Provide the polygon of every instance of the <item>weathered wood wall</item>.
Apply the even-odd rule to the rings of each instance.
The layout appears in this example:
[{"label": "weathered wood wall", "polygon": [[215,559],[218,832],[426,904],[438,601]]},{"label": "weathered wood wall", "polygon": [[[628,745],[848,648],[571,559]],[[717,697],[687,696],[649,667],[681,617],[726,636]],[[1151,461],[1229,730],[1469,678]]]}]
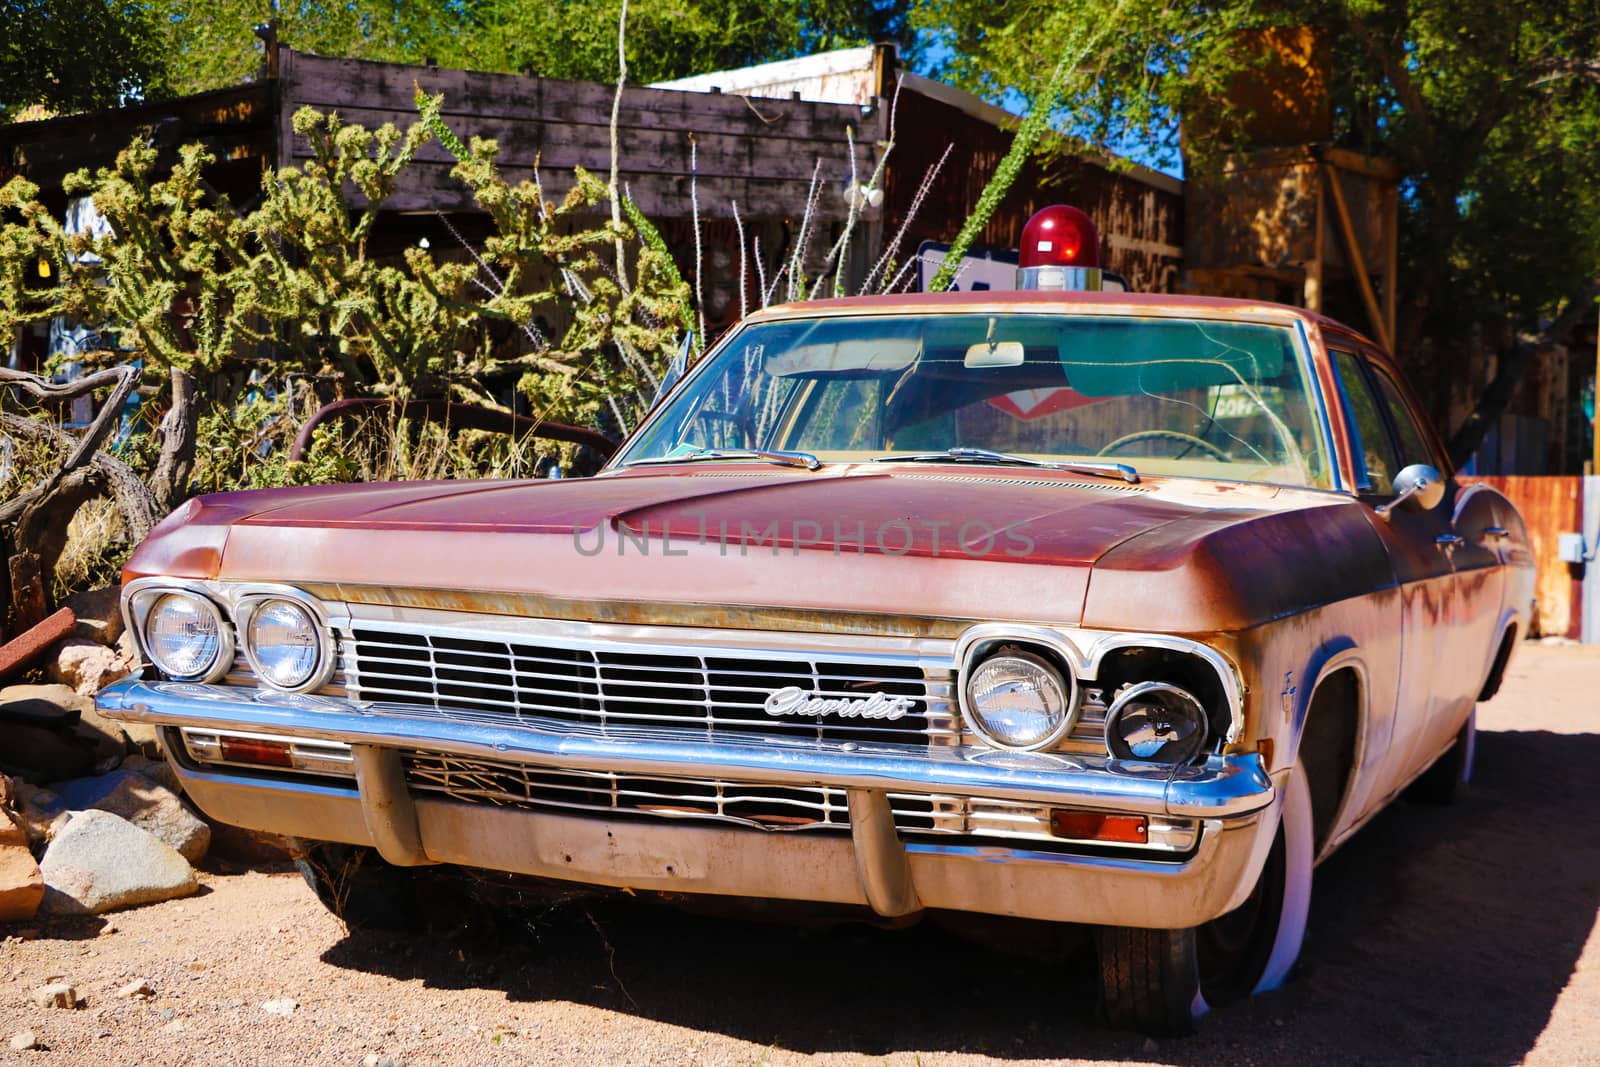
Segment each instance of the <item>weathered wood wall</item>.
[{"label": "weathered wood wall", "polygon": [[[702,217],[731,217],[734,201],[745,218],[798,220],[804,212],[813,166],[820,160],[821,190],[815,217],[827,222],[849,214],[842,188],[851,176],[850,130],[854,138],[855,169],[863,179],[872,173],[883,132],[883,115],[875,108],[784,100],[751,101],[739,96],[627,87],[623,94],[619,118],[620,177],[645,215],[661,220],[691,216],[690,179],[694,172]],[[289,128],[294,111],[309,105],[370,127],[389,121],[403,128],[416,120],[415,90],[444,94],[443,117],[463,140],[479,135],[499,141],[502,172],[513,182],[533,176],[536,169],[551,199],[568,189],[575,166],[606,176],[610,162],[610,118],[614,90],[608,85],[321,57],[284,49],[279,58],[280,164],[295,166],[309,157],[309,146]],[[474,211],[470,192],[451,178],[452,158],[436,141],[423,149],[388,206],[399,211]]]},{"label": "weathered wood wall", "polygon": [[[1126,277],[1131,289],[1143,292],[1173,291],[1182,261],[1184,201],[1180,181],[1151,173],[1146,176],[1114,170],[1092,159],[1062,156],[1045,163],[1029,161],[976,243],[994,248],[1016,249],[1024,223],[1041,207],[1066,202],[1089,212],[1100,228],[1104,268]],[[954,147],[916,215],[911,218],[901,256],[902,261],[924,241],[952,241],[1012,143],[1014,118],[993,109],[994,118],[975,115],[938,95],[936,87],[909,77],[899,96],[895,146],[886,172],[883,233],[888,241],[907,218],[918,188],[948,145]]]},{"label": "weathered wood wall", "polygon": [[1527,526],[1538,568],[1536,591],[1538,634],[1579,638],[1581,622],[1581,583],[1572,566],[1559,560],[1557,554],[1558,534],[1582,529],[1582,478],[1577,476],[1508,476],[1474,477],[1461,476],[1461,483],[1486,483],[1501,492],[1518,508]]}]

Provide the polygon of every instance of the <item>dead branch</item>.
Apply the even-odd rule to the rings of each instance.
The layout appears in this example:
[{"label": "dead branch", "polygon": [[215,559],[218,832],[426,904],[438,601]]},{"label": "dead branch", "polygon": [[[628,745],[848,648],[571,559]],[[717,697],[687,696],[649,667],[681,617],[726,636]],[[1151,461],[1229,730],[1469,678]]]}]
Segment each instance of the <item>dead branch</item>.
[{"label": "dead branch", "polygon": [[174,366],[171,370],[172,405],[160,423],[159,431],[161,443],[159,458],[151,481],[151,491],[160,514],[170,511],[186,497],[194,462],[198,424],[195,380],[181,369]]}]

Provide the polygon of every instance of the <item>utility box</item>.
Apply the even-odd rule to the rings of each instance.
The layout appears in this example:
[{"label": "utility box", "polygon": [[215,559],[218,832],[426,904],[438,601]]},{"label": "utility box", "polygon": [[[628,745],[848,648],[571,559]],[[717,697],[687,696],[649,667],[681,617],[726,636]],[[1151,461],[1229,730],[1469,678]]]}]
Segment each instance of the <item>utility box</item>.
[{"label": "utility box", "polygon": [[1580,532],[1563,532],[1558,535],[1558,557],[1560,561],[1570,564],[1574,563],[1579,564],[1587,562],[1586,547],[1584,541],[1584,535]]}]

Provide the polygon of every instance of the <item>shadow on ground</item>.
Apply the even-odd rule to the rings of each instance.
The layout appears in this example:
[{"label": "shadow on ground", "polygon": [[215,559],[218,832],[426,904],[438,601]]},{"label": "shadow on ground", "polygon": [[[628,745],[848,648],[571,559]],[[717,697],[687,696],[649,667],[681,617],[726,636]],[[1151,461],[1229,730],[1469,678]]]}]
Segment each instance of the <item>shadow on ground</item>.
[{"label": "shadow on ground", "polygon": [[[1082,948],[1044,963],[960,937],[930,922],[900,932],[854,926],[819,928],[701,918],[626,897],[565,906],[506,925],[471,923],[451,937],[411,938],[354,931],[323,956],[328,964],[447,988],[494,987],[523,1002],[556,999],[585,1003],[796,1052],[966,1051],[1001,1058],[1130,1058],[1179,1064],[1233,1062],[1268,1049],[1291,1050],[1297,1063],[1420,1060],[1497,1064],[1520,1060],[1539,1038],[1593,926],[1600,901],[1600,809],[1590,803],[1600,735],[1486,731],[1479,736],[1478,776],[1462,801],[1445,809],[1397,802],[1319,869],[1308,936],[1298,971],[1285,990],[1216,1011],[1193,1039],[1158,1043],[1105,1031],[1096,1023],[1093,958]],[[1034,926],[1035,945],[1051,933]]]}]

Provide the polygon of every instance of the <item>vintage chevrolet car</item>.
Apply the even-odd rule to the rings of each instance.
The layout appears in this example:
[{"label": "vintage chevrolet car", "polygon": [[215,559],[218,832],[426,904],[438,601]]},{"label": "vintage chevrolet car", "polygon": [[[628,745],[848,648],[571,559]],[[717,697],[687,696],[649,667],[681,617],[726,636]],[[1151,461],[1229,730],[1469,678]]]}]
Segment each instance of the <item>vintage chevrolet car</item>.
[{"label": "vintage chevrolet car", "polygon": [[444,864],[633,890],[849,905],[887,920],[939,909],[1093,926],[1110,1022],[1151,1032],[1183,1032],[1208,1005],[1278,985],[1296,958],[1306,922],[1312,869],[1405,787],[1446,799],[1472,766],[1475,703],[1492,695],[1529,615],[1533,570],[1523,521],[1493,489],[1460,486],[1394,362],[1356,332],[1301,309],[1244,301],[1099,292],[1013,291],[826,300],[754,313],[677,384],[596,478],[328,486],[201,496],[179,509],[138,550],[125,570],[124,609],[151,668],[100,693],[102,714],[155,725],[190,797],[217,820],[295,837],[318,895],[352,921],[398,919],[411,868]]}]

